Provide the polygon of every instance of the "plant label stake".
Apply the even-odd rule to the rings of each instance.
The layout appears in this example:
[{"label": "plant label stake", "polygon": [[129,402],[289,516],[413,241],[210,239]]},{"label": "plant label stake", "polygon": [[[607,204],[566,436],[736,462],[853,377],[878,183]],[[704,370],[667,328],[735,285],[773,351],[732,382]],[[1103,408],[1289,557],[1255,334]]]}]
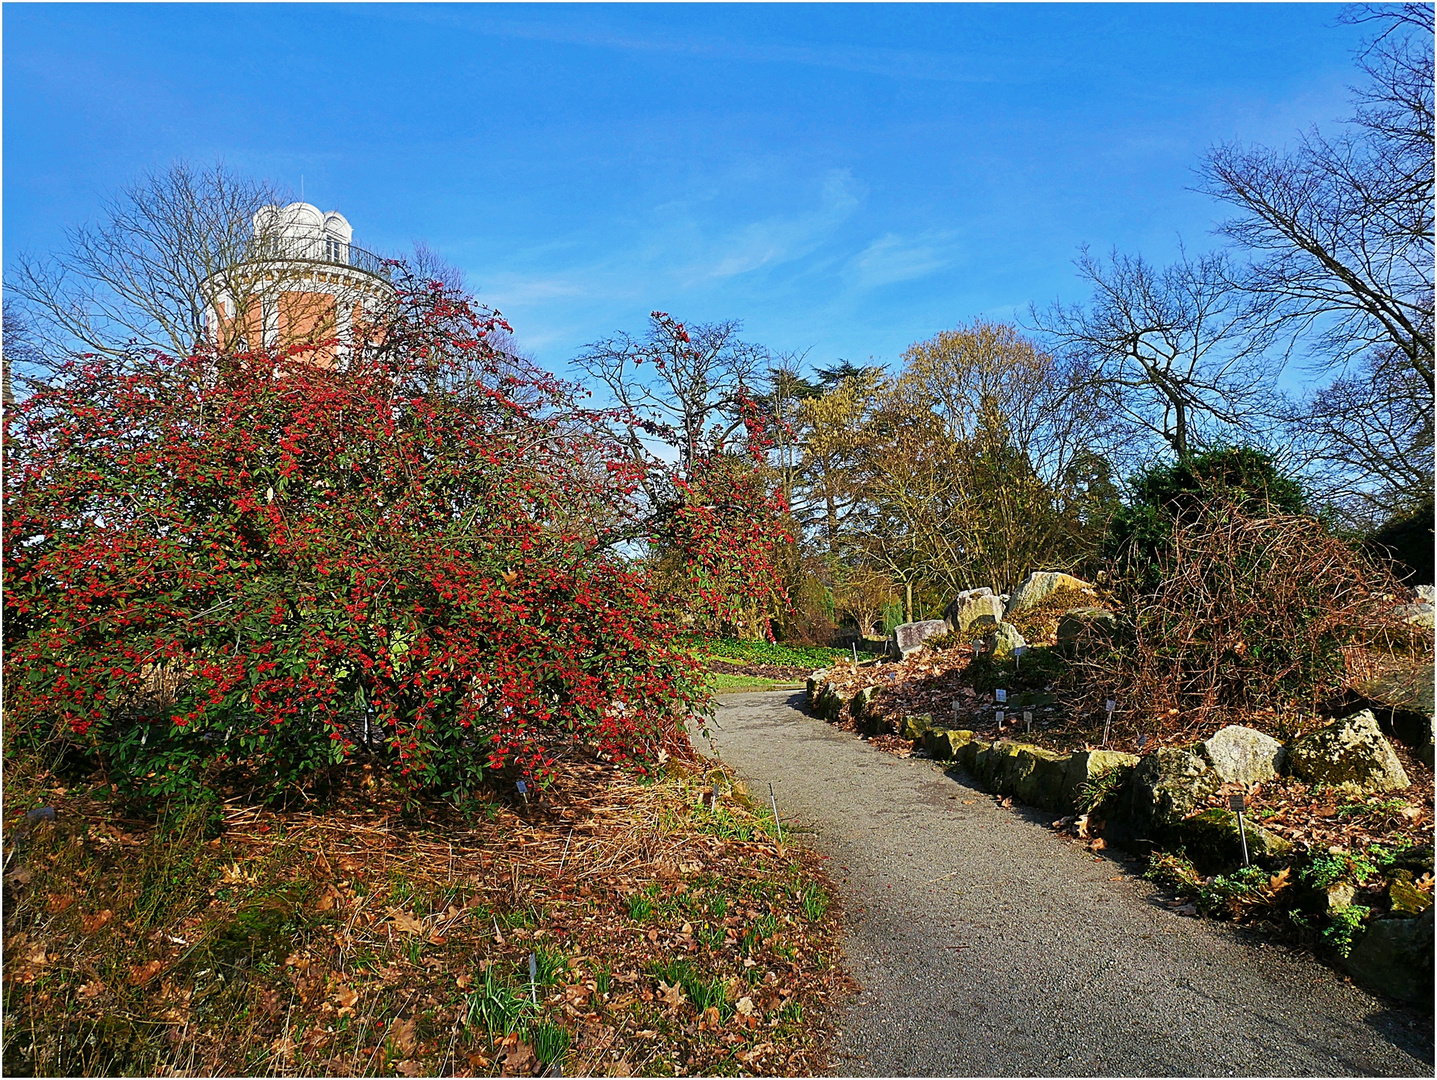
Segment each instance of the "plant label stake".
[{"label": "plant label stake", "polygon": [[853,662],[856,669],[859,663],[857,654],[856,643],[852,643],[853,655]]},{"label": "plant label stake", "polygon": [[1023,713],[1023,717],[1026,727],[1027,732],[1031,734],[1033,716],[1032,711],[1026,709]]},{"label": "plant label stake", "polygon": [[526,807],[528,806],[527,789],[527,784],[522,780],[517,781],[517,789]]},{"label": "plant label stake", "polygon": [[956,723],[960,708],[960,702],[956,699],[951,703],[952,713]]},{"label": "plant label stake", "polygon": [[536,1006],[537,1004],[537,967],[536,954],[531,952],[528,958],[528,963],[531,982],[531,999]]},{"label": "plant label stake", "polygon": [[1005,711],[1000,709],[995,712],[998,729],[1001,730],[1003,726],[1005,718]]},{"label": "plant label stake", "polygon": [[1002,704],[1006,703],[1007,697],[1007,690],[1002,688],[994,690],[995,700],[998,704]]},{"label": "plant label stake", "polygon": [[1230,806],[1237,816],[1243,855],[1244,865],[1250,865],[1250,858],[1245,836],[1245,828],[1243,812],[1245,805],[1245,797],[1241,792],[1231,795]]},{"label": "plant label stake", "polygon": [[776,806],[776,799],[774,795],[772,783],[770,781],[769,785],[771,800],[771,804],[775,820],[776,829],[778,837],[778,842],[782,844],[782,829],[781,824]]},{"label": "plant label stake", "polygon": [[1027,650],[1027,646],[1016,646],[1013,651],[1015,662],[1015,671],[1020,669],[1021,657]]},{"label": "plant label stake", "polygon": [[1115,699],[1107,699],[1105,703],[1106,716],[1104,729],[1103,744],[1104,748],[1108,745],[1111,721],[1116,705]]}]

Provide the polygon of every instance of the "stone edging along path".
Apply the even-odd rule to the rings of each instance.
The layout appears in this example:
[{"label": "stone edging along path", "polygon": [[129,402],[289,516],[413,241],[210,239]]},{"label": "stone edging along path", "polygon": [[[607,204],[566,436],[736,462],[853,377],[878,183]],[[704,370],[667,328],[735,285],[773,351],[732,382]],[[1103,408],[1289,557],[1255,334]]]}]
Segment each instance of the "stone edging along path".
[{"label": "stone edging along path", "polygon": [[[1271,762],[1256,765],[1270,776],[1289,754],[1288,748],[1252,729],[1232,727],[1193,747],[1167,748],[1142,756],[1109,750],[1084,750],[1064,754],[1010,739],[985,740],[969,730],[940,728],[924,717],[903,734],[920,741],[932,759],[953,762],[989,793],[1063,815],[1079,815],[1101,803],[1104,838],[1138,854],[1164,850],[1186,853],[1202,873],[1226,873],[1244,865],[1244,844],[1254,864],[1271,866],[1291,853],[1289,842],[1248,820],[1239,823],[1234,811],[1215,807],[1195,814],[1194,793],[1217,790],[1221,780],[1237,779],[1249,768],[1266,753]],[[1434,906],[1429,905],[1415,917],[1374,919],[1357,930],[1347,956],[1322,948],[1321,957],[1370,989],[1402,1001],[1433,1007]],[[862,714],[864,691],[846,704],[819,670],[807,680],[806,699],[811,713],[832,720],[848,703],[856,716]],[[1410,882],[1413,870],[1431,872],[1431,855],[1400,872]]]}]

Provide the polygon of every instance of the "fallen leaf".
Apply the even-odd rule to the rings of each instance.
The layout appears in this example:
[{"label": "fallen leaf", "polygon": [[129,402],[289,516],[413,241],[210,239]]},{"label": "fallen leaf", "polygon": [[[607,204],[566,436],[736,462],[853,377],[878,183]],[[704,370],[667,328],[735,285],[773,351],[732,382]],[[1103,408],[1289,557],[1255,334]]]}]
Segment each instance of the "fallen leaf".
[{"label": "fallen leaf", "polygon": [[338,1003],[341,1007],[345,1007],[352,1008],[358,1000],[359,996],[358,992],[346,985],[342,985],[335,991],[335,996]]},{"label": "fallen leaf", "polygon": [[93,915],[81,917],[81,931],[87,934],[96,932],[111,921],[114,913],[109,909],[105,909]]},{"label": "fallen leaf", "polygon": [[64,895],[60,894],[50,894],[48,898],[47,909],[50,913],[55,914],[61,913],[69,907],[75,902],[75,898],[73,894]]},{"label": "fallen leaf", "polygon": [[705,1030],[716,1031],[720,1029],[721,1025],[720,1013],[716,1006],[708,1006],[703,1013],[698,1026],[701,1031]]},{"label": "fallen leaf", "polygon": [[142,965],[131,965],[128,981],[129,985],[134,986],[142,985],[150,981],[160,972],[162,965],[159,960],[151,960]]},{"label": "fallen leaf", "polygon": [[396,1064],[395,1068],[402,1075],[408,1077],[415,1077],[428,1075],[428,1071],[422,1063],[409,1060],[404,1060]]},{"label": "fallen leaf", "polygon": [[1270,878],[1269,887],[1270,891],[1274,893],[1289,885],[1290,867],[1285,867]]},{"label": "fallen leaf", "polygon": [[92,1000],[103,994],[107,989],[103,982],[95,981],[81,985],[78,992],[81,997],[87,1000]]},{"label": "fallen leaf", "polygon": [[738,1013],[745,1016],[749,1016],[753,1015],[755,1011],[755,1007],[751,998],[747,996],[740,998],[736,1005],[736,1009]]},{"label": "fallen leaf", "polygon": [[668,1005],[675,1008],[683,1004],[686,998],[680,985],[676,984],[672,986],[659,979],[658,984],[660,988],[660,998]]},{"label": "fallen leaf", "polygon": [[466,974],[456,977],[456,986],[461,989],[466,989],[472,985],[473,981],[472,977]]},{"label": "fallen leaf", "polygon": [[500,1075],[509,1076],[531,1075],[538,1063],[529,1044],[519,1040],[517,1033],[510,1033],[500,1044],[500,1052],[495,1059],[500,1068]]},{"label": "fallen leaf", "polygon": [[412,1017],[406,1020],[396,1020],[390,1024],[389,1035],[395,1048],[401,1052],[406,1053],[414,1048],[416,1021]]},{"label": "fallen leaf", "polygon": [[423,922],[396,908],[386,908],[386,912],[390,917],[396,929],[402,933],[415,934],[423,934],[425,929]]}]

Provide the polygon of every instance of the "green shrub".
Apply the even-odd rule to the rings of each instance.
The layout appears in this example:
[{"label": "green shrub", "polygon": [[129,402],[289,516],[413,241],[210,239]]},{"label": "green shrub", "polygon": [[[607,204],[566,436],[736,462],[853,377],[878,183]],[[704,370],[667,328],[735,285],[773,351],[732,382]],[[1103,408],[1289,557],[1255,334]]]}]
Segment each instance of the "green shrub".
[{"label": "green shrub", "polygon": [[1361,905],[1353,905],[1328,912],[1329,923],[1321,932],[1321,939],[1342,956],[1347,957],[1350,953],[1357,933],[1372,910],[1368,907]]},{"label": "green shrub", "polygon": [[1217,448],[1170,463],[1156,462],[1130,479],[1131,497],[1112,516],[1103,543],[1103,555],[1120,561],[1146,581],[1156,584],[1152,574],[1158,555],[1172,535],[1175,526],[1194,523],[1205,508],[1220,502],[1247,516],[1303,513],[1306,504],[1300,483],[1282,474],[1268,453],[1253,447]]}]

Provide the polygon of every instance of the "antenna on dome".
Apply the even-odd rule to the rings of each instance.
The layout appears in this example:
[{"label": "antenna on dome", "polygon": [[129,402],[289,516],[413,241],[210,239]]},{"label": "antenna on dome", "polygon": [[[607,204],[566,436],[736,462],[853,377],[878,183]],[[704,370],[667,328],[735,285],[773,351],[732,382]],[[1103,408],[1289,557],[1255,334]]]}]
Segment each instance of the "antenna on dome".
[{"label": "antenna on dome", "polygon": [[301,176],[301,202],[305,201],[304,200],[304,178],[302,173]]}]

